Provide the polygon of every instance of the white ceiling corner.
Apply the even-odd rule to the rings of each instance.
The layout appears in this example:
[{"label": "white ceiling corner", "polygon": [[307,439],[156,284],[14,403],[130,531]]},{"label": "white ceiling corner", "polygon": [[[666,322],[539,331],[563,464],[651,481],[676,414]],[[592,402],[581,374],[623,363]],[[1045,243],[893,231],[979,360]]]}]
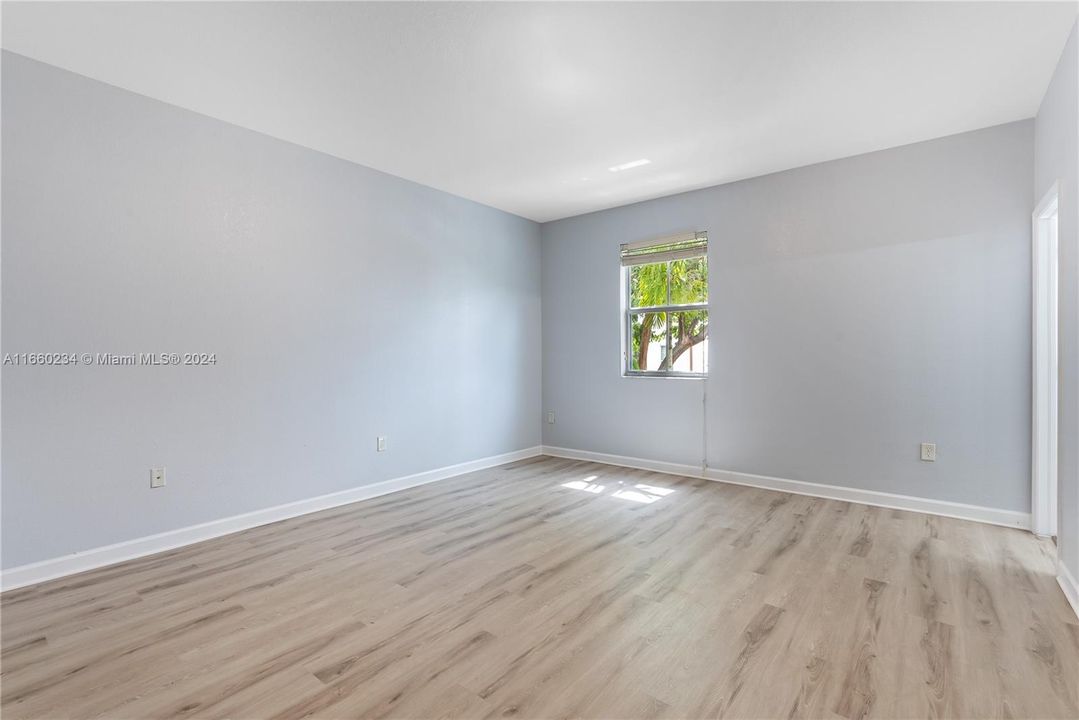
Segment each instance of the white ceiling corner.
[{"label": "white ceiling corner", "polygon": [[[925,2],[747,3],[602,3],[4,2],[3,48],[124,88],[543,222],[710,185],[1034,116],[1076,14],[1076,3]],[[651,162],[622,172],[607,169],[640,158]]]}]

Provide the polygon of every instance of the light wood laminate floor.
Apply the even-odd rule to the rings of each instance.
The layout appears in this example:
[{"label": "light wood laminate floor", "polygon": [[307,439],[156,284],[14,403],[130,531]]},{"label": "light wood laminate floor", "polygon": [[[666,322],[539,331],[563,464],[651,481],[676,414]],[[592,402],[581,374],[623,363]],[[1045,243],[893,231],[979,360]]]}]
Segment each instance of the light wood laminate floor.
[{"label": "light wood laminate floor", "polygon": [[915,718],[948,717],[1073,718],[1079,716],[1079,624],[1053,577],[1052,546],[1023,531],[577,461],[537,458],[254,529],[173,551],[2,595],[2,713],[4,718],[339,718],[560,717]]}]

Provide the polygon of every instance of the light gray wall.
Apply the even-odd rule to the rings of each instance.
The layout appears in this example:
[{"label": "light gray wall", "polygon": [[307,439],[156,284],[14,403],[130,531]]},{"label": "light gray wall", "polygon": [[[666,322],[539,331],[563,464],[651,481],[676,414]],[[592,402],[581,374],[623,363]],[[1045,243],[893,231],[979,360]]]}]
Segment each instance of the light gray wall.
[{"label": "light gray wall", "polygon": [[[6,52],[3,57],[2,352],[217,352],[215,367],[3,367],[2,562],[4,568],[533,445],[540,443],[540,232],[530,221],[83,78]],[[168,487],[151,491],[148,472],[158,464],[168,468]],[[389,452],[375,454],[375,435],[388,435]]]},{"label": "light gray wall", "polygon": [[[544,409],[556,411],[556,424],[544,426],[544,444],[697,465],[702,457],[702,391],[707,387],[707,455],[709,467],[1029,512],[1030,442],[1030,230],[1033,121],[1024,121],[544,224],[543,229],[543,345]],[[687,230],[708,230],[710,243],[711,373],[707,381],[621,377],[619,244]],[[921,441],[938,442],[938,462],[919,462]]]},{"label": "light gray wall", "polygon": [[1077,28],[1073,28],[1035,120],[1035,160],[1034,203],[1039,202],[1055,181],[1061,181],[1058,222],[1058,242],[1060,263],[1059,318],[1060,379],[1059,383],[1058,544],[1061,554],[1074,577],[1079,577],[1079,168],[1079,53],[1077,49]]}]

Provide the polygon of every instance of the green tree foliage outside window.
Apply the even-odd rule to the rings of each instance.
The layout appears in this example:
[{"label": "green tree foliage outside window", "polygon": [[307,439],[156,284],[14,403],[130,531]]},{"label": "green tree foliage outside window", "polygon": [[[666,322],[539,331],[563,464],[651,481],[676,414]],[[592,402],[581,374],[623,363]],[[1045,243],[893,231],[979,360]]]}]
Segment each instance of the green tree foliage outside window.
[{"label": "green tree foliage outside window", "polygon": [[[708,310],[700,307],[681,308],[677,306],[706,304],[708,300],[707,257],[702,256],[654,263],[629,266],[630,328],[629,369],[633,371],[669,371],[683,354],[705,341],[708,335]],[[649,368],[649,349],[652,345],[661,348],[660,361]],[[703,373],[703,368],[693,370]]]}]

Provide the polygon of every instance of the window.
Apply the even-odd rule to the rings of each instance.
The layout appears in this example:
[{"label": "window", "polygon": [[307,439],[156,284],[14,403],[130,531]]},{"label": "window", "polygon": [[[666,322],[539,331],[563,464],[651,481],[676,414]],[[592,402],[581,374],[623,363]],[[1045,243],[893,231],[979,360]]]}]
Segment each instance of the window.
[{"label": "window", "polygon": [[707,373],[708,319],[707,233],[698,232],[670,238],[621,245],[621,260],[625,296],[624,333],[624,370],[626,375],[701,377]]}]

